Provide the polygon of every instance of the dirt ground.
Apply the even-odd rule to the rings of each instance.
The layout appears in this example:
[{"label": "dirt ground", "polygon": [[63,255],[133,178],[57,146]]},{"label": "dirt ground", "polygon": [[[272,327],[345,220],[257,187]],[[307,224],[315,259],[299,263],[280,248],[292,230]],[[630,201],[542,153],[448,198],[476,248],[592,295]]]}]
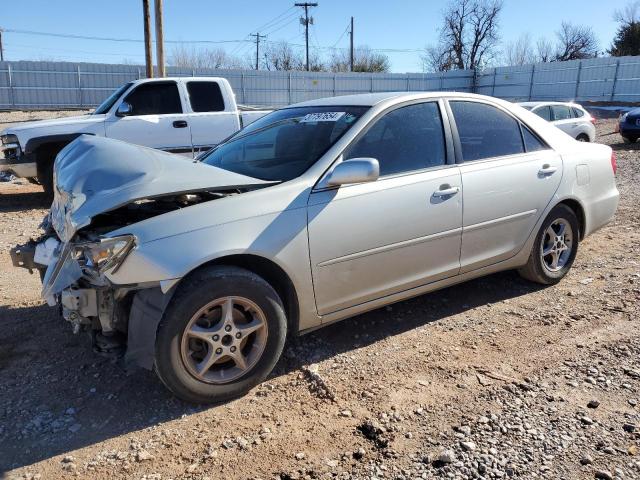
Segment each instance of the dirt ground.
[{"label": "dirt ground", "polygon": [[362,479],[456,478],[640,479],[640,144],[625,146],[610,120],[598,123],[599,141],[610,144],[617,152],[621,202],[615,221],[582,243],[572,271],[558,286],[543,288],[524,281],[515,272],[505,272],[413,299],[342,322],[290,342],[280,363],[268,380],[239,400],[215,407],[195,407],[172,398],[150,371],[125,372],[119,362],[93,354],[86,335],[73,335],[68,325],[39,298],[39,277],[11,267],[8,249],[34,235],[45,212],[39,187],[30,184],[0,183],[0,470],[9,478],[154,479]]}]

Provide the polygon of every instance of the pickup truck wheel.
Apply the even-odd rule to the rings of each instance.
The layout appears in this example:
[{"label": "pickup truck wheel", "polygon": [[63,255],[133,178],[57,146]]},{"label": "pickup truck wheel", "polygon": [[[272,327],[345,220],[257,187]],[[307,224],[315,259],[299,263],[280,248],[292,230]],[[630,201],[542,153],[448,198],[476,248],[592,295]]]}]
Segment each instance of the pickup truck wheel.
[{"label": "pickup truck wheel", "polygon": [[551,211],[542,225],[537,235],[527,264],[518,271],[521,276],[533,282],[548,285],[556,284],[567,274],[573,263],[578,250],[579,234],[579,226],[577,218],[573,210],[566,205],[560,204]]},{"label": "pickup truck wheel", "polygon": [[39,154],[37,161],[37,180],[40,185],[42,185],[47,201],[52,201],[54,196],[53,185],[53,167],[56,153],[47,151]]},{"label": "pickup truck wheel", "polygon": [[157,334],[155,352],[155,365],[157,374],[164,384],[178,397],[188,402],[199,403],[224,402],[244,394],[264,379],[275,366],[283,349],[287,331],[287,322],[282,303],[276,292],[264,279],[249,271],[240,268],[227,266],[216,266],[198,272],[184,282],[174,296],[160,324]]}]

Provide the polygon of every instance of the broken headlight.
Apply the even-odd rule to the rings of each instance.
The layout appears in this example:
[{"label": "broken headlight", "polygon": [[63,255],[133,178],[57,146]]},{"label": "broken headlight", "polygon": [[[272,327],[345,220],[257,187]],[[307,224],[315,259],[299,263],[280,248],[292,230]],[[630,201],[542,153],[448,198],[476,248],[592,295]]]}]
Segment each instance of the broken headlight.
[{"label": "broken headlight", "polygon": [[76,252],[78,256],[84,259],[86,266],[97,269],[98,271],[103,272],[114,267],[114,272],[118,268],[135,244],[135,237],[132,235],[121,236],[103,239],[97,242],[89,242],[76,245]]}]

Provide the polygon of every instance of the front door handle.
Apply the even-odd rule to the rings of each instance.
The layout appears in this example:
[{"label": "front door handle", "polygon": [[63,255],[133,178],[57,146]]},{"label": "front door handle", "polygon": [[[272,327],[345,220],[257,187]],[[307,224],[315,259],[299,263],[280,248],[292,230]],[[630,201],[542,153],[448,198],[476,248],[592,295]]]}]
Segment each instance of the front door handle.
[{"label": "front door handle", "polygon": [[187,121],[183,120],[177,120],[173,122],[173,127],[176,128],[184,128],[188,126],[188,125]]},{"label": "front door handle", "polygon": [[445,197],[454,195],[458,193],[459,191],[459,187],[455,186],[451,186],[447,184],[443,185],[441,185],[439,190],[436,190],[433,194],[434,197]]},{"label": "front door handle", "polygon": [[538,171],[539,175],[544,176],[546,176],[551,175],[557,171],[557,167],[549,165],[550,164],[546,164]]}]

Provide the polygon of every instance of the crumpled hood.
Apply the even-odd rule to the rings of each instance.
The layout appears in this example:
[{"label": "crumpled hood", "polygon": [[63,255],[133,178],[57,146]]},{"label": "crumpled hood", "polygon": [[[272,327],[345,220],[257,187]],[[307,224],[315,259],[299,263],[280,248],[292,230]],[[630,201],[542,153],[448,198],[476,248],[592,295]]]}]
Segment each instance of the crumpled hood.
[{"label": "crumpled hood", "polygon": [[55,194],[51,212],[52,225],[63,241],[69,241],[77,230],[89,224],[94,216],[114,209],[136,200],[203,190],[232,190],[237,188],[266,185],[273,183],[238,174],[204,164],[192,162],[189,158],[115,140],[87,135],[82,135],[65,147],[59,154],[55,163]]}]

